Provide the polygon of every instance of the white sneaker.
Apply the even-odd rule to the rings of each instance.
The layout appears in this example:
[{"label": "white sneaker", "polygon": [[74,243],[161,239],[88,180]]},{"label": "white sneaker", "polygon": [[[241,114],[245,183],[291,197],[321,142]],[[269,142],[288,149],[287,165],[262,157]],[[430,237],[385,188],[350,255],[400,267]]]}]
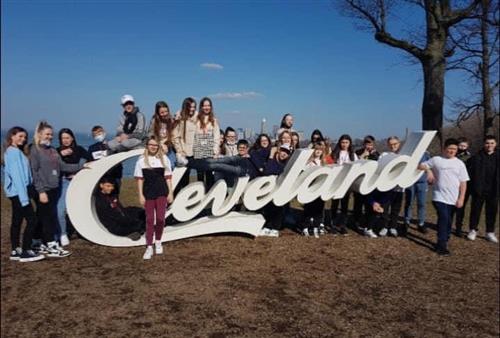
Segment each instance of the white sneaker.
[{"label": "white sneaker", "polygon": [[268,236],[271,237],[279,237],[279,231],[275,229],[269,229],[269,233]]},{"label": "white sneaker", "polygon": [[487,232],[485,238],[486,236],[486,240],[491,242],[494,243],[498,243],[498,240],[496,236],[495,237],[495,233],[491,232]]},{"label": "white sneaker", "polygon": [[155,253],[158,255],[163,254],[163,249],[161,241],[156,241],[155,244]]},{"label": "white sneaker", "polygon": [[65,233],[64,235],[61,235],[60,240],[60,242],[61,246],[65,246],[69,245],[70,242],[68,237]]},{"label": "white sneaker", "polygon": [[147,246],[147,248],[143,256],[143,259],[146,260],[150,260],[152,258],[153,254],[153,247],[151,246]]},{"label": "white sneaker", "polygon": [[310,235],[309,232],[307,228],[304,228],[302,232],[303,235],[307,237],[311,236]]},{"label": "white sneaker", "polygon": [[326,231],[325,226],[323,223],[320,223],[319,228],[319,234],[322,235],[326,235]]},{"label": "white sneaker", "polygon": [[265,227],[263,228],[262,228],[259,234],[259,236],[270,236],[271,232],[271,229]]},{"label": "white sneaker", "polygon": [[69,256],[71,254],[69,251],[65,250],[61,247],[59,245],[56,241],[47,243],[47,253],[47,257],[60,258]]},{"label": "white sneaker", "polygon": [[395,228],[391,228],[389,231],[390,235],[394,237],[397,237],[398,236],[398,232]]},{"label": "white sneaker", "polygon": [[377,238],[378,236],[374,233],[372,229],[369,229],[365,228],[364,231],[364,235],[371,238]]},{"label": "white sneaker", "polygon": [[467,236],[468,240],[474,241],[475,240],[477,235],[477,231],[475,230],[471,230],[468,234]]},{"label": "white sneaker", "polygon": [[313,234],[315,238],[319,238],[319,229],[316,227],[314,227],[313,230]]},{"label": "white sneaker", "polygon": [[387,236],[388,231],[387,228],[383,228],[379,233],[380,238],[381,237],[383,237]]}]

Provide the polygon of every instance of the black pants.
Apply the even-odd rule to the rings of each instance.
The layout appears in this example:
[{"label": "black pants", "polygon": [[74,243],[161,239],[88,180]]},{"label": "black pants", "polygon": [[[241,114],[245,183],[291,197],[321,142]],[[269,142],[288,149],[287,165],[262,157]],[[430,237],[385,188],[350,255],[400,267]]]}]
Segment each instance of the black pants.
[{"label": "black pants", "polygon": [[403,196],[404,192],[395,192],[394,197],[390,203],[384,205],[384,210],[385,218],[384,216],[385,223],[385,227],[389,227],[389,228],[393,229],[397,228],[399,214],[402,206]]},{"label": "black pants", "polygon": [[[362,223],[363,221],[363,207],[365,203],[365,197],[356,191],[354,194],[354,206],[353,211],[354,221],[357,223]],[[367,209],[365,206],[365,214]]]},{"label": "black pants", "polygon": [[211,189],[211,188],[214,184],[215,180],[214,175],[212,171],[198,171],[197,175],[198,179],[198,181],[204,182],[206,190],[207,191]]},{"label": "black pants", "polygon": [[494,196],[483,196],[472,194],[471,199],[470,227],[471,230],[478,230],[478,226],[483,204],[485,204],[486,230],[486,232],[495,232],[496,219],[498,208],[498,197]]},{"label": "black pants", "polygon": [[269,229],[277,230],[281,230],[282,229],[283,217],[283,206],[277,206],[272,202],[268,203],[263,209],[263,214],[266,221],[266,223],[265,227]]},{"label": "black pants", "polygon": [[50,242],[55,241],[55,235],[58,228],[57,206],[57,202],[59,194],[59,189],[57,188],[46,191],[48,198],[48,203],[42,203],[40,202],[38,194],[35,194],[35,199],[37,208],[36,213],[38,221],[35,230],[33,237],[37,239],[42,239],[46,243]]},{"label": "black pants", "polygon": [[366,228],[377,231],[377,232],[382,228],[386,227],[390,220],[390,214],[385,212],[386,211],[390,206],[390,201],[388,203],[381,205],[384,210],[384,212],[382,213],[375,212],[371,206],[366,205]]},{"label": "black pants", "polygon": [[462,208],[457,208],[455,214],[455,223],[456,229],[461,229],[463,225],[464,215],[465,217],[465,208],[470,196],[469,187],[468,187],[466,191],[465,197],[464,200],[464,204]]},{"label": "black pants", "polygon": [[[332,203],[330,211],[330,216],[332,224],[330,225],[335,226],[333,225],[345,226],[347,221],[348,205],[350,196],[350,192],[347,192],[345,196],[341,199],[336,199],[332,201]],[[339,206],[340,203],[341,214],[337,217],[337,210]]]},{"label": "black pants", "polygon": [[308,227],[312,225],[312,226],[317,227],[323,222],[323,217],[324,201],[320,198],[304,205],[304,218],[303,229]]},{"label": "black pants", "polygon": [[12,251],[19,247],[20,242],[21,226],[24,218],[26,221],[26,226],[23,234],[22,249],[25,250],[29,250],[30,249],[34,231],[36,226],[36,219],[34,211],[31,202],[26,206],[22,206],[18,197],[19,196],[10,197],[12,205],[11,232],[11,239]]}]

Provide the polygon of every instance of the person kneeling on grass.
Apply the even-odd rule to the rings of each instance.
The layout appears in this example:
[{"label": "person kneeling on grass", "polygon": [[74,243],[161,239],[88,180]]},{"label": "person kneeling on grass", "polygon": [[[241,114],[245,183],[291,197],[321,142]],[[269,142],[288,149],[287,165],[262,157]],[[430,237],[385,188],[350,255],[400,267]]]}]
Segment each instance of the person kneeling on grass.
[{"label": "person kneeling on grass", "polygon": [[110,233],[119,236],[126,236],[134,240],[139,240],[144,230],[144,212],[141,208],[131,207],[124,208],[118,199],[118,195],[114,194],[115,182],[115,178],[110,176],[105,176],[99,181],[99,186],[95,194],[94,193],[96,210],[100,221]]},{"label": "person kneeling on grass", "polygon": [[440,255],[450,255],[447,245],[450,236],[453,217],[456,208],[463,208],[467,185],[469,178],[465,164],[460,160],[456,156],[458,148],[458,140],[450,138],[445,141],[442,156],[436,156],[427,161],[420,164],[418,168],[422,170],[427,170],[429,184],[434,183],[432,200],[437,213],[438,239],[436,247],[436,252]]},{"label": "person kneeling on grass", "polygon": [[374,233],[373,229],[377,230],[376,228],[380,227],[385,228],[390,220],[390,215],[387,211],[392,202],[395,197],[395,192],[392,190],[386,192],[382,192],[378,190],[373,191],[373,192],[366,196],[366,217],[367,223],[364,229],[364,235],[370,238],[377,238],[378,236]]},{"label": "person kneeling on grass", "polygon": [[138,190],[140,203],[145,207],[146,219],[146,241],[147,247],[142,259],[148,260],[152,258],[153,252],[153,238],[155,241],[155,254],[163,254],[162,244],[161,240],[165,224],[165,216],[167,204],[173,202],[172,173],[170,163],[156,137],[153,136],[148,139],[144,153],[138,160],[135,167],[134,176],[137,180]]}]

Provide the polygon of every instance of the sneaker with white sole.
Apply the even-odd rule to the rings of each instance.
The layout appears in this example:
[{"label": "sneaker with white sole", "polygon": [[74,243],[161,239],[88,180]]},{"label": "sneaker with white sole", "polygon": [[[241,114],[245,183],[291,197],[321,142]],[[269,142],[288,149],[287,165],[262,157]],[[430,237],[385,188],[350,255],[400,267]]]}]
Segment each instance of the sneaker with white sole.
[{"label": "sneaker with white sole", "polygon": [[155,244],[155,253],[158,255],[163,254],[163,249],[161,241],[156,241]]},{"label": "sneaker with white sole", "polygon": [[302,231],[303,236],[308,237],[310,236],[308,229],[309,228],[304,228]]},{"label": "sneaker with white sole", "polygon": [[487,232],[485,236],[486,240],[493,243],[498,243],[498,240],[496,236],[495,237],[495,233],[491,232]]},{"label": "sneaker with white sole", "polygon": [[372,229],[369,229],[365,228],[364,231],[364,235],[370,238],[377,238],[378,236],[374,233]]},{"label": "sneaker with white sole", "polygon": [[152,258],[153,254],[153,247],[151,246],[147,246],[147,248],[143,256],[143,259],[146,260],[150,260]]},{"label": "sneaker with white sole", "polygon": [[379,233],[380,238],[381,237],[383,237],[387,236],[388,230],[388,229],[384,227],[384,228],[381,229]]},{"label": "sneaker with white sole", "polygon": [[268,236],[271,237],[279,237],[279,231],[275,229],[270,229]]},{"label": "sneaker with white sole", "polygon": [[319,229],[316,227],[314,227],[313,230],[313,234],[315,238],[319,238]]},{"label": "sneaker with white sole", "polygon": [[394,237],[398,237],[398,233],[397,229],[393,228],[389,229],[389,234]]},{"label": "sneaker with white sole", "polygon": [[477,231],[475,230],[470,230],[470,231],[467,236],[467,239],[473,241],[475,240],[477,235]]},{"label": "sneaker with white sole", "polygon": [[68,236],[65,234],[60,236],[60,245],[62,246],[66,246],[70,244],[70,242]]},{"label": "sneaker with white sole", "polygon": [[326,235],[327,232],[326,231],[325,225],[322,223],[320,223],[319,228],[319,234],[322,235]]},{"label": "sneaker with white sole", "polygon": [[41,260],[45,259],[45,256],[41,254],[37,253],[36,253],[32,250],[25,250],[21,255],[19,261],[22,262],[32,262]]},{"label": "sneaker with white sole", "polygon": [[259,236],[270,236],[271,232],[271,229],[265,227],[260,230]]},{"label": "sneaker with white sole", "polygon": [[57,258],[62,258],[70,255],[72,254],[68,251],[59,246],[60,245],[56,242],[49,242],[51,243],[47,243],[46,250],[47,248],[47,252],[46,256],[48,257]]},{"label": "sneaker with white sole", "polygon": [[15,248],[17,249],[12,250],[10,254],[10,258],[9,259],[13,261],[19,261],[22,253],[22,249],[19,247]]}]

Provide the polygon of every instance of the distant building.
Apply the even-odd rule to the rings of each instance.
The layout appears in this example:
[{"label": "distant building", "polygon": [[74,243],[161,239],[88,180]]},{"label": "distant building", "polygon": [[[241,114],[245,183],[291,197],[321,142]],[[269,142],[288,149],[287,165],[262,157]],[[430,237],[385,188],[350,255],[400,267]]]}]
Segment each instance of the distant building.
[{"label": "distant building", "polygon": [[299,139],[300,141],[305,140],[305,135],[303,131],[297,131],[298,136],[299,134]]},{"label": "distant building", "polygon": [[273,138],[275,138],[278,136],[276,135],[278,130],[279,130],[279,126],[277,125],[273,125],[272,131],[272,135],[269,135]]},{"label": "distant building", "polygon": [[240,140],[245,138],[244,136],[244,132],[242,128],[237,128],[236,132],[237,134],[237,139]]},{"label": "distant building", "polygon": [[262,134],[266,133],[266,118],[263,118],[261,122],[261,129],[260,133]]},{"label": "distant building", "polygon": [[253,135],[253,130],[250,128],[245,128],[244,134],[244,138],[246,139],[250,139]]}]

